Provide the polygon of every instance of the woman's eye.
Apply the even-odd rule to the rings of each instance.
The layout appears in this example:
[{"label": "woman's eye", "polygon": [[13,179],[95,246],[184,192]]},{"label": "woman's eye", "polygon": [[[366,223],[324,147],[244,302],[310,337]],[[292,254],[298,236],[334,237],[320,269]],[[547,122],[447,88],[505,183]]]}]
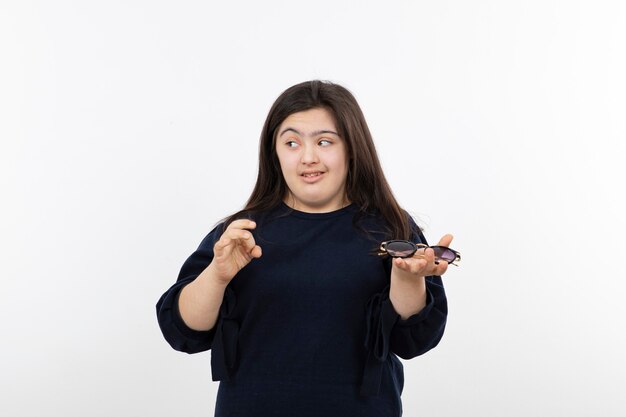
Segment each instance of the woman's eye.
[{"label": "woman's eye", "polygon": [[286,142],[287,147],[292,148],[294,148],[298,146],[297,142],[293,141],[290,141]]},{"label": "woman's eye", "polygon": [[332,144],[332,142],[328,140],[324,139],[323,139],[319,141],[319,145],[322,146],[328,146]]}]

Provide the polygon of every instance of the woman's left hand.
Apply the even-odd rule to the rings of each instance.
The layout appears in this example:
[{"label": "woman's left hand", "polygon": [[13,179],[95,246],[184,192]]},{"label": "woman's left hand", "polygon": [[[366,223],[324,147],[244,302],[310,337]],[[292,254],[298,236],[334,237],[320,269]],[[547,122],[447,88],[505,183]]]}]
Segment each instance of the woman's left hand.
[{"label": "woman's left hand", "polygon": [[[442,276],[448,268],[448,262],[440,259],[436,265],[435,258],[433,249],[429,248],[424,249],[420,249],[410,258],[394,258],[392,264],[392,275],[400,279],[415,279],[415,277],[424,277],[434,275]],[[445,234],[436,245],[441,246],[449,247],[453,239],[453,235]]]}]

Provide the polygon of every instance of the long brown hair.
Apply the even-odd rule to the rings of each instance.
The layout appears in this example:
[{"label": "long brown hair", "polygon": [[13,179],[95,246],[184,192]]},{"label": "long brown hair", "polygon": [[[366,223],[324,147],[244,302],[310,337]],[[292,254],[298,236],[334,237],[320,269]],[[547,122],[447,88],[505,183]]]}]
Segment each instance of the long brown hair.
[{"label": "long brown hair", "polygon": [[295,85],[284,91],[273,104],[265,121],[260,138],[259,165],[256,183],[244,209],[227,218],[226,224],[249,213],[269,210],[280,204],[287,192],[287,188],[275,149],[275,142],[278,128],[285,119],[292,114],[316,108],[324,108],[332,114],[336,122],[339,136],[345,141],[349,163],[346,185],[347,198],[357,206],[361,213],[376,213],[383,218],[389,229],[390,238],[409,239],[411,232],[407,213],[399,206],[384,176],[370,132],[361,109],[353,95],[346,88],[328,81],[312,80]]}]

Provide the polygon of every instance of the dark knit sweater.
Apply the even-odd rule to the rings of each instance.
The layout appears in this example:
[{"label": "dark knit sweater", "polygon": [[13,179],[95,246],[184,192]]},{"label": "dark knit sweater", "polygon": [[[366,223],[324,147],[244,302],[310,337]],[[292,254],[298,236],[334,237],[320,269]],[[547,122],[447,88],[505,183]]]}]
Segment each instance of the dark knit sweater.
[{"label": "dark knit sweater", "polygon": [[[179,315],[177,304],[180,289],[199,275],[211,263],[214,245],[223,231],[223,224],[213,229],[183,265],[176,283],[162,296],[157,305],[158,321],[164,336],[174,349],[189,353],[211,350],[212,379],[220,381],[215,416],[325,416],[393,417],[402,415],[401,396],[404,381],[402,365],[397,356],[407,359],[417,356],[434,347],[442,337],[447,315],[446,297],[440,276],[427,277],[427,305],[421,312],[402,321],[389,300],[390,260],[376,256],[375,251],[382,240],[389,239],[376,216],[358,216],[354,204],[334,212],[317,214],[294,211],[282,205],[270,212],[252,217],[258,224],[252,234],[264,253],[241,270],[227,287],[216,326],[211,331],[196,331],[187,327]],[[423,242],[422,234],[413,222],[415,242]]]}]

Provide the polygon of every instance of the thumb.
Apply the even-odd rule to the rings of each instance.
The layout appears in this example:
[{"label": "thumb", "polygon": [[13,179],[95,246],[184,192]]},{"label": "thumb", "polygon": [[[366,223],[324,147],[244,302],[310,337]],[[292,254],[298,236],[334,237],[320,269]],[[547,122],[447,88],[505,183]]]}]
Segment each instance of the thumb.
[{"label": "thumb", "polygon": [[449,247],[453,239],[453,236],[450,234],[446,234],[439,240],[438,245],[438,246],[442,246]]},{"label": "thumb", "polygon": [[262,250],[260,246],[256,245],[250,252],[250,255],[254,258],[260,258],[262,255]]}]

